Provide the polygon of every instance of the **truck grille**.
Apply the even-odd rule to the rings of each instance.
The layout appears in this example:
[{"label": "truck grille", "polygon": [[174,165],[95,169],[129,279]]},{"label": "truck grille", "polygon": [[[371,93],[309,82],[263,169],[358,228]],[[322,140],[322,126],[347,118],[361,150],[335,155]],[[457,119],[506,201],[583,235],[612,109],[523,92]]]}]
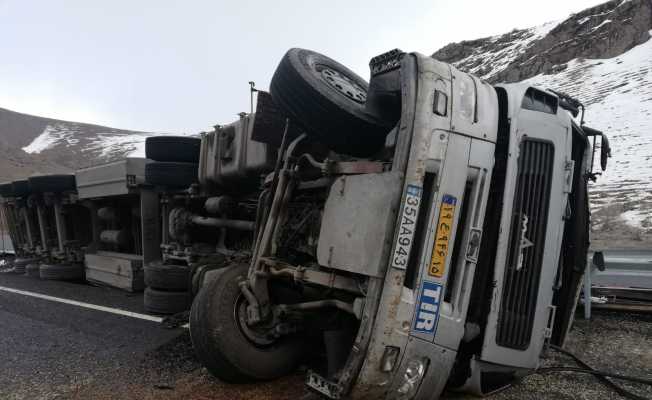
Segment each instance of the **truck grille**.
[{"label": "truck grille", "polygon": [[511,224],[507,263],[505,270],[503,293],[496,340],[499,346],[523,350],[529,346],[536,311],[539,281],[541,275],[549,206],[554,154],[553,143],[527,138],[521,141],[514,204]]}]

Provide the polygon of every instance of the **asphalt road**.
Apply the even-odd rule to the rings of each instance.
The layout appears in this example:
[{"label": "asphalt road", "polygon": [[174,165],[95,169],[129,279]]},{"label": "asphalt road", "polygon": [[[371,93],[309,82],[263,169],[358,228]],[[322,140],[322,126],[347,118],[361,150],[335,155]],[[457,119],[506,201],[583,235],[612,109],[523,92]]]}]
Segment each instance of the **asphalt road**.
[{"label": "asphalt road", "polygon": [[[0,398],[33,399],[59,398],[77,387],[99,379],[103,380],[119,371],[132,367],[149,352],[174,339],[183,333],[182,329],[170,330],[154,322],[131,318],[0,290]],[[1,273],[0,286],[8,288],[20,289],[48,295],[137,312],[142,312],[142,298],[114,290],[64,282],[42,281],[9,273]]]},{"label": "asphalt road", "polygon": [[[22,400],[103,399],[270,399],[296,399],[305,396],[301,373],[273,383],[234,386],[224,384],[211,377],[195,359],[187,328],[168,329],[160,323],[36,297],[33,294],[80,302],[88,307],[95,305],[132,313],[145,314],[142,304],[142,294],[130,294],[119,290],[74,283],[41,280],[0,270],[0,399]],[[10,290],[30,293],[15,293]]]},{"label": "asphalt road", "polygon": [[[111,289],[64,282],[44,281],[0,271],[0,399],[19,400],[109,399],[168,400],[174,399],[207,400],[313,399],[303,387],[304,370],[278,381],[248,385],[227,385],[213,378],[203,369],[194,356],[187,329],[167,329],[159,323],[7,291],[13,289],[143,314],[142,296]],[[577,320],[569,339],[568,347],[597,368],[641,376],[652,376],[652,317],[617,313],[596,313],[592,321]],[[616,399],[620,398],[588,375],[553,374],[544,376],[533,376],[491,398],[498,400],[527,399]],[[570,362],[551,353],[544,360],[544,365],[560,365]],[[635,387],[634,391],[652,398],[652,388]],[[473,398],[448,392],[443,399],[468,399]]]}]

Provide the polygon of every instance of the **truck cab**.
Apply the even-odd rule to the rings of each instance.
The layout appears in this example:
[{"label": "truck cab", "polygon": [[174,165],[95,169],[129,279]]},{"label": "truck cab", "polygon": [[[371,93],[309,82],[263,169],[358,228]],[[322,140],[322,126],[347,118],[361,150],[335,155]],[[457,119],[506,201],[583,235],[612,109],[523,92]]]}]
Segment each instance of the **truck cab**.
[{"label": "truck cab", "polygon": [[231,255],[231,262],[199,292],[190,314],[191,335],[198,356],[211,373],[229,382],[273,379],[294,369],[313,348],[324,362],[307,372],[306,386],[330,398],[437,399],[445,389],[488,394],[537,366],[545,342],[563,343],[571,319],[588,248],[587,180],[591,177],[591,150],[586,131],[601,135],[572,121],[576,100],[524,84],[492,86],[470,74],[418,53],[390,52],[372,59],[369,85],[346,68],[319,54],[292,48],[280,63],[271,84],[272,109],[258,109],[252,118],[271,122],[278,113],[286,118],[283,129],[259,122],[260,131],[248,134],[278,153],[275,165],[261,175],[251,250]]}]

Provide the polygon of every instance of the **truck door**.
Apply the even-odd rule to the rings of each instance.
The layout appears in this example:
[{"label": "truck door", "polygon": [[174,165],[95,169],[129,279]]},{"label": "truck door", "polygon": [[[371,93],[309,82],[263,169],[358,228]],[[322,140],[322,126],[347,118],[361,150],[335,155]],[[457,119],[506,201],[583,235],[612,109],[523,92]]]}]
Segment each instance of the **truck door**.
[{"label": "truck door", "polygon": [[422,248],[419,281],[412,335],[455,351],[464,333],[464,325],[482,231],[482,226],[494,155],[494,141],[497,124],[496,95],[492,88],[472,76],[452,69],[452,131],[435,130],[435,149],[438,141],[445,154],[432,154],[426,168],[437,174],[436,184],[438,191],[429,205],[428,228]]}]

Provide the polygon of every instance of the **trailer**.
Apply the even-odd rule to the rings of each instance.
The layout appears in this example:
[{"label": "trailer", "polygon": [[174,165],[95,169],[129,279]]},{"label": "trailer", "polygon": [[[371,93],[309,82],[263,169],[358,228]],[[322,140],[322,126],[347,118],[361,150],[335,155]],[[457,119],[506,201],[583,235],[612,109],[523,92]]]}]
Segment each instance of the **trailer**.
[{"label": "trailer", "polygon": [[76,171],[77,190],[79,199],[91,216],[91,241],[86,248],[84,259],[86,279],[90,282],[133,292],[143,291],[144,287],[144,264],[160,260],[160,229],[159,196],[153,189],[145,184],[145,167],[148,162],[145,158],[128,158],[123,160],[82,169]]},{"label": "trailer", "polygon": [[13,261],[15,272],[26,273],[30,276],[58,280],[83,280],[83,254],[82,249],[88,237],[87,231],[89,221],[81,206],[77,202],[74,175],[57,174],[31,176],[27,179],[15,181],[2,187],[3,211],[18,258]]},{"label": "trailer", "polygon": [[40,238],[38,234],[39,230],[36,217],[36,210],[28,204],[29,188],[28,180],[17,180],[19,181],[7,182],[0,185],[0,200],[2,207],[2,214],[16,255],[18,268],[24,272],[24,266],[38,258],[36,254],[40,252]]}]

